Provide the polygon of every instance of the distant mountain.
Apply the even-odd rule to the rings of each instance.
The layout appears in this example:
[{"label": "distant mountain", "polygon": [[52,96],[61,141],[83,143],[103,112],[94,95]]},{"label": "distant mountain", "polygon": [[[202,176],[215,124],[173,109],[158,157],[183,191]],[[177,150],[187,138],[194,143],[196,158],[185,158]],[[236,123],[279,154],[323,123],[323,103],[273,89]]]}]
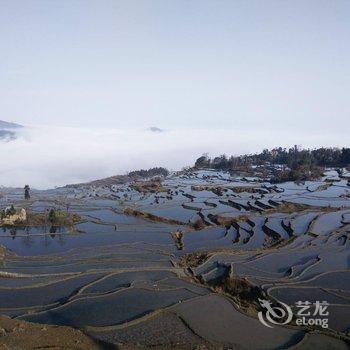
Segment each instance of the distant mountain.
[{"label": "distant mountain", "polygon": [[15,129],[24,127],[22,125],[11,122],[7,122],[2,120],[0,120],[0,129]]},{"label": "distant mountain", "polygon": [[159,133],[164,131],[164,130],[157,127],[155,126],[153,126],[148,129],[148,130],[152,132]]},{"label": "distant mountain", "polygon": [[0,140],[2,141],[6,141],[6,142],[14,140],[17,138],[16,130],[13,129],[18,129],[23,127],[22,125],[11,122],[7,122],[2,120],[0,120]]},{"label": "distant mountain", "polygon": [[7,141],[15,140],[17,137],[15,132],[8,130],[4,130],[0,129],[0,140]]}]

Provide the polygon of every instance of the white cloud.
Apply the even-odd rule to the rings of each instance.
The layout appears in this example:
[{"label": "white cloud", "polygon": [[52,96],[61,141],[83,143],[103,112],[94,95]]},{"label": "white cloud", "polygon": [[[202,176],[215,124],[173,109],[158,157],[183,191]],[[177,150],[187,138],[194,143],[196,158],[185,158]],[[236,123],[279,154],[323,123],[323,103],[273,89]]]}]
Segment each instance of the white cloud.
[{"label": "white cloud", "polygon": [[73,183],[82,182],[118,174],[123,174],[131,170],[156,166],[164,166],[173,170],[180,169],[185,166],[193,164],[195,159],[203,153],[208,151],[212,156],[224,153],[230,155],[258,151],[266,147],[284,146],[288,147],[294,144],[300,144],[306,147],[327,146],[343,146],[347,139],[345,133],[343,139],[338,135],[336,139],[324,134],[312,136],[300,133],[297,137],[288,135],[288,131],[279,133],[260,130],[259,132],[243,131],[198,129],[170,130],[160,133],[153,133],[143,129],[83,129],[60,127],[35,126],[25,128],[19,131],[19,136],[17,140],[0,144],[1,152],[0,185],[9,186],[22,186],[27,183],[32,187],[41,189]]}]

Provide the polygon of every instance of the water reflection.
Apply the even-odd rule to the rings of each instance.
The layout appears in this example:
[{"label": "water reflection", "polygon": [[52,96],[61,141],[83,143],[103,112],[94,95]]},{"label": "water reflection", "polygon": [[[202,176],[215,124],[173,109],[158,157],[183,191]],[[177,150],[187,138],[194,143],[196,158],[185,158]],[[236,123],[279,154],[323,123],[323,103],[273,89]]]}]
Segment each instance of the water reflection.
[{"label": "water reflection", "polygon": [[34,245],[35,241],[33,236],[28,235],[26,236],[22,236],[21,239],[22,242],[25,247],[30,248]]},{"label": "water reflection", "polygon": [[63,226],[33,226],[19,227],[7,226],[3,226],[2,229],[3,236],[9,236],[13,237],[27,235],[41,235],[50,234],[53,238],[58,234],[67,233],[67,228]]},{"label": "water reflection", "polygon": [[50,232],[49,230],[51,238],[53,238],[57,235],[54,234],[57,232],[57,226],[51,226],[50,228]]}]

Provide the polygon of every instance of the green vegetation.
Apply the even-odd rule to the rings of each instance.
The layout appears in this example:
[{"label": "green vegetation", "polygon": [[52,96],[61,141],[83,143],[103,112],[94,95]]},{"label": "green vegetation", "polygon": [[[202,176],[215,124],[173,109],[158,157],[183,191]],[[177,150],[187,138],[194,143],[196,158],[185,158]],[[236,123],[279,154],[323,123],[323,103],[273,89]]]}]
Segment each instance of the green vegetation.
[{"label": "green vegetation", "polygon": [[323,173],[323,169],[320,167],[312,165],[306,165],[302,164],[298,165],[291,169],[287,169],[277,170],[273,171],[273,175],[270,182],[273,183],[279,183],[289,181],[300,182],[308,180],[315,180],[321,177]]},{"label": "green vegetation", "polygon": [[[280,147],[270,150],[265,149],[261,153],[246,155],[228,157],[224,155],[210,159],[206,153],[195,161],[195,168],[209,168],[230,171],[250,171],[252,165],[259,165],[267,167],[271,166],[269,170],[272,172],[271,182],[275,183],[287,181],[301,181],[318,179],[321,175],[324,167],[347,167],[350,163],[350,148],[320,148],[312,150],[308,149],[299,149],[296,145],[292,148],[288,149]],[[277,169],[272,165],[282,165],[282,169]]]},{"label": "green vegetation", "polygon": [[[28,212],[25,221],[17,221],[12,224],[15,226],[44,226],[48,224],[55,226],[71,226],[82,221],[82,218],[77,214],[59,210],[53,209],[48,210],[50,211],[40,213],[34,212]],[[0,210],[0,218],[1,220],[16,214],[16,210],[12,204],[11,207],[4,209]]]},{"label": "green vegetation", "polygon": [[237,156],[231,156],[229,159],[225,154],[211,159],[205,154],[198,158],[195,163],[195,167],[200,168],[212,168],[222,170],[234,170],[241,167],[249,167],[252,165],[279,164],[285,165],[292,169],[294,169],[300,165],[326,167],[345,167],[350,165],[350,148],[320,148],[312,150],[308,149],[299,149],[296,145],[292,148],[288,149],[280,147],[271,150],[265,149],[260,153],[254,154],[248,154]]},{"label": "green vegetation", "polygon": [[28,220],[39,219],[39,221],[45,221],[45,223],[49,222],[51,225],[58,226],[71,226],[82,221],[82,219],[79,215],[74,213],[70,213],[52,208],[51,208],[48,214],[38,214],[30,213],[28,217]]},{"label": "green vegetation", "polygon": [[162,167],[156,167],[145,170],[143,169],[129,172],[128,175],[131,177],[138,177],[145,178],[157,176],[167,176],[169,173],[170,172],[166,169]]},{"label": "green vegetation", "polygon": [[53,224],[57,221],[56,212],[54,209],[50,209],[48,217],[48,221],[52,224]]}]

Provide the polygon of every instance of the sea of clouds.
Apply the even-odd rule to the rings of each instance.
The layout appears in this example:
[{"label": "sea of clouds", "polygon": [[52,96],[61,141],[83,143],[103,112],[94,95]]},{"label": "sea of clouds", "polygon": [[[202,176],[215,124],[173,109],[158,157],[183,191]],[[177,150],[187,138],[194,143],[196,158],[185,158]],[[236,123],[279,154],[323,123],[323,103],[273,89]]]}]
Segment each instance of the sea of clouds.
[{"label": "sea of clouds", "polygon": [[28,183],[32,188],[43,189],[88,181],[118,174],[124,174],[132,170],[157,166],[163,166],[171,170],[179,170],[186,166],[194,164],[195,159],[205,152],[212,156],[223,154],[236,155],[260,151],[264,148],[271,148],[279,145],[287,147],[299,144],[305,147],[328,146],[338,146],[334,142],[341,142],[338,137],[335,141],[326,135],[317,135],[311,136],[307,134],[291,135],[287,131],[274,132],[267,130],[250,131],[234,130],[179,129],[173,130],[153,131],[149,129],[98,129],[39,126],[32,126],[19,129],[17,140],[7,141],[0,141],[0,186],[13,187],[22,187]]}]

